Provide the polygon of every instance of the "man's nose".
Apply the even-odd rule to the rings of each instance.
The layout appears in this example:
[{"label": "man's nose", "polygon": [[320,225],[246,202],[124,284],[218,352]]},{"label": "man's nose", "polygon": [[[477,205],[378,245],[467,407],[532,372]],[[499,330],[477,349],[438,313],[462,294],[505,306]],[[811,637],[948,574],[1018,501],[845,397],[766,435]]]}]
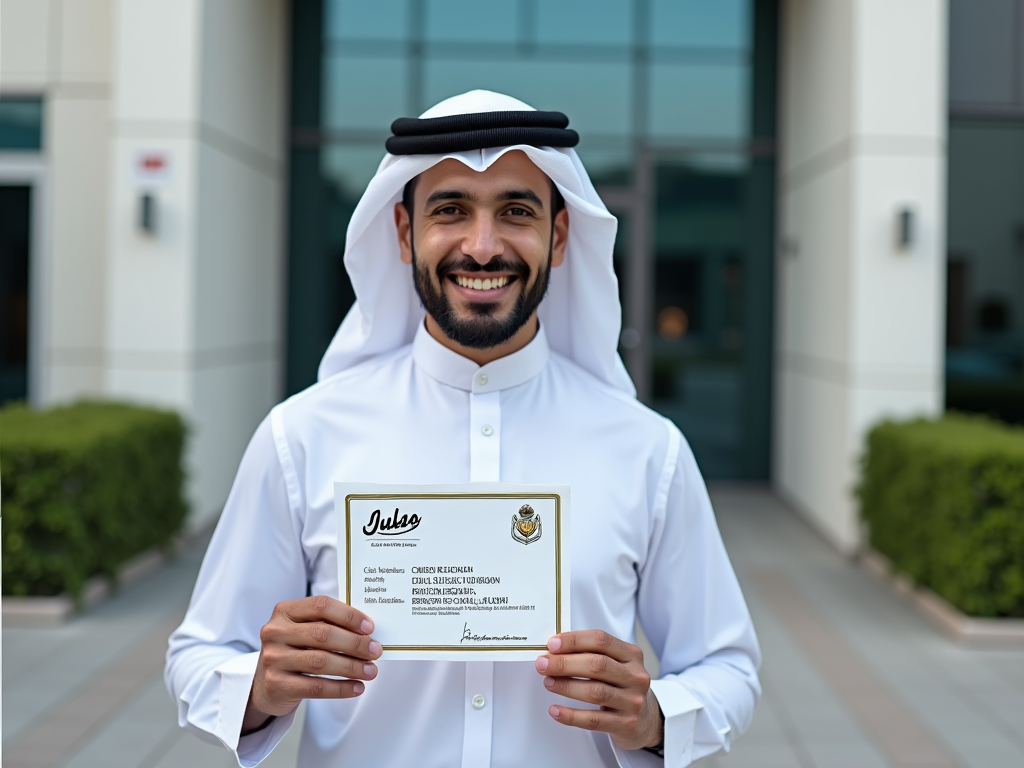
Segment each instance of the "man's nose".
[{"label": "man's nose", "polygon": [[488,216],[477,216],[471,224],[462,245],[463,253],[482,265],[487,264],[493,257],[502,255],[504,246],[497,234],[494,224]]}]

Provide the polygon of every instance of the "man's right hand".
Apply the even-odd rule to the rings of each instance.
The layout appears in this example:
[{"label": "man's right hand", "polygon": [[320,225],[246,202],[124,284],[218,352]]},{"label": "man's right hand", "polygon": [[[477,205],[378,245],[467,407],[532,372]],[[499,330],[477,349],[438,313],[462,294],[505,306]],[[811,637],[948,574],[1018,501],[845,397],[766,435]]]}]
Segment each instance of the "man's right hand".
[{"label": "man's right hand", "polygon": [[[261,729],[271,718],[291,713],[304,698],[351,698],[361,694],[366,686],[359,680],[371,680],[377,675],[377,666],[371,662],[382,654],[382,645],[368,637],[374,627],[372,620],[347,604],[325,595],[277,603],[269,622],[262,627],[260,635],[262,646],[241,730],[242,735]],[[349,678],[342,681],[319,676],[323,675]]]}]

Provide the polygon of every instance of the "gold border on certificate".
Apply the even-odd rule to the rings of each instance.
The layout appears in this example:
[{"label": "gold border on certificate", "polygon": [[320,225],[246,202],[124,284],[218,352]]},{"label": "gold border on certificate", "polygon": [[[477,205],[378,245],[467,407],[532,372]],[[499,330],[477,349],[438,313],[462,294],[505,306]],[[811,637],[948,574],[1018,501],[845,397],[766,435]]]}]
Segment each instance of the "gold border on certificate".
[{"label": "gold border on certificate", "polygon": [[[555,627],[555,634],[561,633],[561,494],[521,492],[523,493],[415,493],[369,494],[354,493],[345,495],[346,557],[346,604],[351,605],[352,576],[351,571],[351,517],[350,500],[355,499],[363,500],[449,498],[456,499],[553,499],[555,504],[555,578],[556,582]],[[548,650],[546,645],[532,646],[452,646],[440,645],[418,646],[402,646],[388,645],[381,648],[385,651],[453,651],[467,652]]]}]

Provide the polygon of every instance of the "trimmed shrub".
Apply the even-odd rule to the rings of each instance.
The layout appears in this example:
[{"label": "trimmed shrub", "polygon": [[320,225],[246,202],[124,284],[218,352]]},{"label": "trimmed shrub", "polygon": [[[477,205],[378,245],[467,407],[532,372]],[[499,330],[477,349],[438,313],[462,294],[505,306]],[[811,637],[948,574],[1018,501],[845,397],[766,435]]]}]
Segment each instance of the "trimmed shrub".
[{"label": "trimmed shrub", "polygon": [[902,423],[884,422],[869,432],[858,493],[863,518],[869,525],[871,546],[891,559],[894,568],[937,593],[969,615],[981,617],[1024,617],[1024,429],[1006,426],[985,417],[950,414],[939,420],[918,420]]},{"label": "trimmed shrub", "polygon": [[54,595],[65,591],[77,597],[88,578],[101,574],[116,578],[121,563],[152,546],[167,546],[182,526],[187,510],[183,495],[182,453],[185,435],[184,424],[178,414],[115,403],[86,402],[41,412],[19,404],[0,409],[0,513],[2,517],[2,575],[4,595]]}]

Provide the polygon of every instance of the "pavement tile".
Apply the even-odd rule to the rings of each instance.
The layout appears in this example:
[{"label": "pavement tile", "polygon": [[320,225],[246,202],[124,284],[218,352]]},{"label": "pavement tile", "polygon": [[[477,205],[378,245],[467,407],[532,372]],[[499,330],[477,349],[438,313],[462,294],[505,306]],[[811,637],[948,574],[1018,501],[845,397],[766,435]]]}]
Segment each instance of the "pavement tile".
[{"label": "pavement tile", "polygon": [[[936,742],[946,749],[957,768],[1013,768],[1024,765],[1024,648],[963,648],[949,641],[882,586],[829,547],[777,499],[761,489],[711,488],[720,527],[750,606],[764,651],[763,698],[749,731],[735,741],[732,753],[710,756],[696,763],[703,768],[931,768],[950,763],[930,760]],[[3,741],[5,753],[33,728],[60,714],[63,728],[81,731],[74,750],[58,768],[227,768],[236,764],[230,753],[177,728],[174,707],[156,670],[136,669],[137,685],[129,689],[99,685],[102,674],[146,643],[162,655],[165,640],[154,637],[154,629],[180,613],[190,593],[204,547],[188,549],[178,560],[65,626],[57,629],[7,629],[3,630],[4,698]],[[804,602],[804,612],[781,609],[766,597],[759,574],[767,569],[782,575]],[[301,729],[301,714],[287,736],[260,768],[295,768]],[[90,690],[89,705],[69,711],[60,706]],[[907,714],[920,725],[913,733],[903,726]],[[106,714],[97,721],[94,709],[106,706]],[[835,655],[836,639],[846,649]]]}]

